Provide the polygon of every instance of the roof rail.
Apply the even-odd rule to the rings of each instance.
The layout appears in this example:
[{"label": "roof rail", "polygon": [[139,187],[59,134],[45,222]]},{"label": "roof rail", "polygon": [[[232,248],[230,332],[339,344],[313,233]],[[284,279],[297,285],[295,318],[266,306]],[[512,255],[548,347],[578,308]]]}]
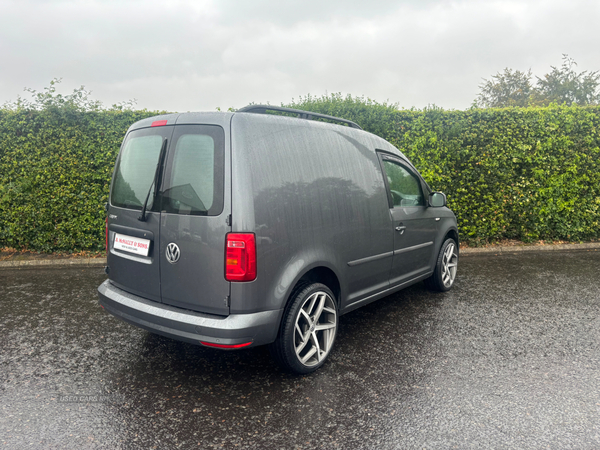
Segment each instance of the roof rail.
[{"label": "roof rail", "polygon": [[250,105],[237,110],[236,112],[256,113],[261,114],[267,114],[267,111],[282,112],[296,114],[298,118],[310,120],[316,118],[325,119],[347,125],[354,128],[363,130],[359,125],[354,122],[344,119],[323,114],[300,110],[290,108],[265,105]]}]

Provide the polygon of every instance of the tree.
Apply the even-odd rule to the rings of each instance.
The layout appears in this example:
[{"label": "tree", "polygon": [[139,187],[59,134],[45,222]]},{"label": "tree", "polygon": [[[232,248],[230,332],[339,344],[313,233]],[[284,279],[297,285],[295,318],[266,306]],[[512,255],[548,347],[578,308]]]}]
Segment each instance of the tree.
[{"label": "tree", "polygon": [[532,87],[531,78],[531,70],[523,72],[506,68],[503,73],[498,73],[489,80],[484,79],[484,83],[480,85],[480,92],[474,103],[478,107],[546,106],[552,102],[569,105],[587,105],[600,103],[600,73],[584,71],[578,74],[575,70],[576,62],[567,55],[563,53],[563,65],[559,68],[551,66],[552,71],[540,78],[536,76],[536,85]]},{"label": "tree", "polygon": [[532,93],[531,76],[532,78],[531,69],[527,72],[522,72],[518,70],[513,71],[506,67],[503,73],[498,72],[491,80],[484,79],[484,83],[480,85],[480,92],[476,101],[477,105],[485,107],[493,107],[528,106],[530,97]]},{"label": "tree", "polygon": [[74,89],[72,94],[63,95],[56,92],[56,86],[61,83],[62,78],[55,78],[50,81],[50,86],[44,88],[42,92],[37,91],[31,88],[25,88],[24,91],[29,93],[32,99],[31,100],[18,96],[16,100],[12,102],[7,102],[2,105],[1,109],[16,111],[23,110],[35,110],[39,111],[56,109],[63,110],[71,110],[83,112],[106,110],[132,110],[136,103],[135,99],[114,104],[109,108],[105,108],[101,101],[90,99],[91,91],[86,90],[84,86]]},{"label": "tree", "polygon": [[596,104],[600,102],[600,94],[597,89],[600,83],[600,75],[597,71],[588,73],[587,71],[576,73],[575,68],[576,62],[566,54],[563,54],[563,65],[559,68],[551,66],[552,71],[541,78],[537,77],[537,84],[532,103],[542,105],[546,105],[552,102],[569,105],[575,104],[582,105]]}]

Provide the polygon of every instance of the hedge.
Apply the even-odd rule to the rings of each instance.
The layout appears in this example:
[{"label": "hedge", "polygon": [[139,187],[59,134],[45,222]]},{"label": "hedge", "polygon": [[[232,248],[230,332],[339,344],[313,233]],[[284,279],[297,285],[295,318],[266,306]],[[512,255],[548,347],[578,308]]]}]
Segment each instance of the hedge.
[{"label": "hedge", "polygon": [[[463,111],[446,111],[433,107],[422,110],[398,110],[396,105],[381,104],[367,99],[334,95],[320,98],[307,97],[285,105],[343,117],[357,122],[365,129],[385,138],[402,150],[413,162],[433,189],[446,192],[450,207],[456,212],[462,241],[475,245],[505,239],[582,241],[600,239],[600,174],[598,126],[600,122],[600,107],[564,107],[555,105],[545,108],[474,109]],[[39,109],[0,108],[0,246],[49,252],[60,251],[101,250],[104,246],[104,209],[113,166],[122,139],[130,123],[157,113],[116,109],[87,111],[73,107],[51,107]]]},{"label": "hedge", "polygon": [[49,252],[58,251],[103,250],[104,246],[104,205],[107,200],[110,180],[120,144],[128,127],[134,122],[154,114],[146,111],[98,111],[86,112],[71,108],[52,108],[44,110],[0,110],[0,246]]}]

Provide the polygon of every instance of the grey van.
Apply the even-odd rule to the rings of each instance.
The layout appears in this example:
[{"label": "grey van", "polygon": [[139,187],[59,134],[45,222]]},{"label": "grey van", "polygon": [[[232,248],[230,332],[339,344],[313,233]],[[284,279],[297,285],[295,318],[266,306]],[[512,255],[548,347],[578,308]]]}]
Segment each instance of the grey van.
[{"label": "grey van", "polygon": [[107,280],[98,288],[100,304],[110,313],[129,323],[170,338],[218,349],[238,349],[270,343],[273,356],[287,369],[299,373],[313,372],[324,363],[334,346],[339,316],[420,281],[436,291],[448,291],[455,281],[459,250],[456,217],[446,206],[446,195],[432,191],[409,160],[394,146],[347,120],[309,112],[254,104],[235,112],[188,113],[163,115],[139,121],[129,128],[116,162],[107,209]]}]

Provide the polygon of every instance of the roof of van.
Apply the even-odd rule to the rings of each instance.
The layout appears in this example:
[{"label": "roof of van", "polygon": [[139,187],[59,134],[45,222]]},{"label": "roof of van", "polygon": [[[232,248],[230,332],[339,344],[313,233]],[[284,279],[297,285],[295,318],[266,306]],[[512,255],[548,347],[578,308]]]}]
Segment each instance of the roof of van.
[{"label": "roof of van", "polygon": [[294,117],[303,120],[314,120],[323,121],[362,130],[362,128],[356,123],[346,119],[319,113],[283,107],[279,107],[268,105],[250,105],[233,112],[222,112],[218,111],[212,112],[174,113],[155,116],[140,120],[132,125],[128,131],[133,129],[187,123],[197,123],[204,122],[210,117],[211,121],[221,122],[230,119],[233,114],[240,113],[265,114],[281,117]]},{"label": "roof of van", "polygon": [[277,107],[269,105],[250,105],[238,110],[237,112],[245,112],[261,114],[269,114],[269,111],[282,113],[289,117],[295,117],[301,119],[311,120],[318,119],[324,119],[327,121],[345,125],[362,130],[362,127],[355,123],[349,120],[324,114],[313,112],[289,108],[283,107]]},{"label": "roof of van", "polygon": [[231,119],[234,113],[230,112],[222,112],[216,111],[214,112],[200,112],[174,113],[159,115],[146,118],[138,121],[134,123],[129,127],[128,132],[135,129],[152,127],[179,124],[191,124],[212,123],[226,125]]}]

